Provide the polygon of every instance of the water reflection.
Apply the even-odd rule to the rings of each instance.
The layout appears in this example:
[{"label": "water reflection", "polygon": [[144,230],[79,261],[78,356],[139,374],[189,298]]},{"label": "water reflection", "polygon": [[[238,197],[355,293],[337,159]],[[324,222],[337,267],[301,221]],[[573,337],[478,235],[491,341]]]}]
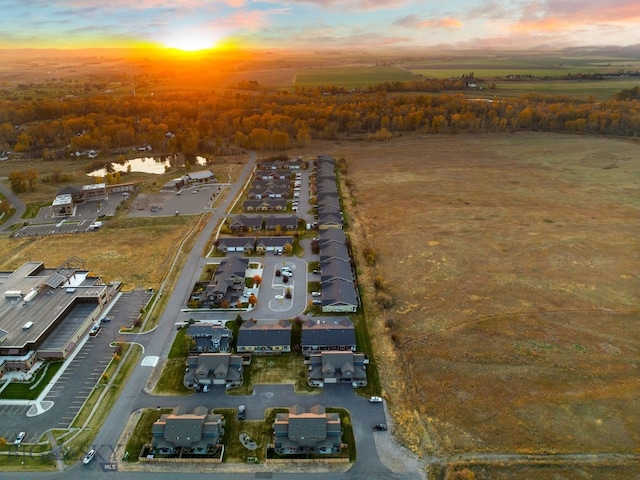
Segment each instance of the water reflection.
[{"label": "water reflection", "polygon": [[102,168],[94,170],[88,173],[89,176],[98,176],[102,177],[106,176],[107,171],[112,173],[119,172],[137,172],[155,174],[162,174],[173,168],[177,168],[179,166],[183,166],[183,162],[193,166],[205,166],[208,160],[204,157],[194,155],[186,156],[169,155],[167,156],[154,156],[140,157],[128,160],[123,163],[114,162],[107,164]]}]

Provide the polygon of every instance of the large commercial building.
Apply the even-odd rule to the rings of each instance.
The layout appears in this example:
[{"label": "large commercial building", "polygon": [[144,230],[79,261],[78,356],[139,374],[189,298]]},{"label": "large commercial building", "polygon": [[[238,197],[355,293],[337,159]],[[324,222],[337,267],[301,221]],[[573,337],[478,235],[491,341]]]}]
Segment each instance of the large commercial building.
[{"label": "large commercial building", "polygon": [[72,352],[79,341],[100,318],[101,314],[117,290],[117,285],[104,285],[100,278],[89,276],[89,271],[83,268],[83,263],[80,259],[74,258],[66,261],[61,267],[54,269],[47,269],[42,262],[28,262],[12,272],[0,272],[0,375],[7,371],[28,370],[38,359],[57,358],[65,358]]}]

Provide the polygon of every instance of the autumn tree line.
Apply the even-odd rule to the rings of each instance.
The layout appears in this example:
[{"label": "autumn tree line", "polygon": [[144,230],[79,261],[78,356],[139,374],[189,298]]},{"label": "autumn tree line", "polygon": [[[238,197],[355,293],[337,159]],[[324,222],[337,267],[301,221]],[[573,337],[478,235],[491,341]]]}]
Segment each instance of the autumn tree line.
[{"label": "autumn tree line", "polygon": [[515,98],[477,99],[461,93],[438,94],[403,90],[415,86],[417,81],[404,85],[386,84],[363,91],[349,91],[328,88],[297,88],[292,91],[251,91],[227,90],[222,93],[173,93],[125,95],[105,94],[49,100],[7,100],[0,102],[0,149],[23,153],[29,156],[50,159],[80,151],[95,150],[100,155],[113,155],[129,147],[146,144],[166,153],[213,154],[230,145],[259,150],[285,150],[293,146],[304,147],[314,139],[335,139],[343,135],[363,134],[369,138],[382,140],[406,132],[435,133],[482,133],[527,130],[632,136],[640,132],[640,101],[637,88],[619,93],[609,101],[531,94]]}]

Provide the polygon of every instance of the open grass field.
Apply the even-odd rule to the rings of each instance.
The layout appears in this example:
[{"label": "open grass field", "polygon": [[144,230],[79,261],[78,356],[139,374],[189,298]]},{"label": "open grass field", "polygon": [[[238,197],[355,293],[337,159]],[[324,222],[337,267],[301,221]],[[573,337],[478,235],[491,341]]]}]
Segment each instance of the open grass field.
[{"label": "open grass field", "polygon": [[[640,145],[630,141],[537,133],[509,135],[404,137],[383,143],[345,142],[334,144],[329,153],[346,159],[349,196],[346,202],[357,252],[370,245],[375,251],[377,262],[373,268],[362,267],[359,276],[367,301],[367,316],[382,384],[401,437],[419,453],[503,452],[516,453],[637,452],[640,444],[640,381],[638,377],[640,275]],[[374,297],[373,275],[379,275],[395,303],[389,310],[376,310],[370,299]]]},{"label": "open grass field", "polygon": [[577,98],[585,100],[592,98],[598,101],[612,100],[615,94],[623,90],[631,89],[640,83],[640,79],[627,77],[628,78],[611,79],[596,81],[570,80],[546,80],[524,81],[507,81],[499,80],[495,82],[496,89],[475,90],[467,93],[469,95],[493,99],[494,98],[516,97],[532,93],[553,96],[564,96]]},{"label": "open grass field", "polygon": [[601,54],[597,55],[587,52],[557,52],[552,51],[538,52],[502,52],[491,54],[482,54],[478,52],[453,52],[446,54],[426,55],[420,59],[415,59],[402,63],[402,67],[430,78],[447,78],[451,76],[457,77],[473,72],[476,77],[485,78],[505,77],[511,75],[528,75],[536,77],[558,77],[569,74],[615,74],[621,71],[634,71],[640,69],[640,58],[634,55]]},{"label": "open grass field", "polygon": [[136,287],[158,288],[172,261],[176,248],[185,236],[194,226],[198,217],[192,216],[173,216],[148,219],[126,219],[120,223],[116,220],[98,231],[84,234],[58,235],[42,237],[9,238],[0,236],[0,269],[13,270],[28,261],[43,261],[47,267],[56,267],[72,256],[76,256],[84,260],[87,267],[106,282],[121,281],[125,290]]},{"label": "open grass field", "polygon": [[329,85],[348,88],[361,87],[365,87],[383,82],[415,80],[415,76],[405,70],[390,66],[359,65],[359,66],[334,67],[311,69],[303,69],[298,71],[295,77],[294,85],[307,87],[316,86],[325,86]]}]

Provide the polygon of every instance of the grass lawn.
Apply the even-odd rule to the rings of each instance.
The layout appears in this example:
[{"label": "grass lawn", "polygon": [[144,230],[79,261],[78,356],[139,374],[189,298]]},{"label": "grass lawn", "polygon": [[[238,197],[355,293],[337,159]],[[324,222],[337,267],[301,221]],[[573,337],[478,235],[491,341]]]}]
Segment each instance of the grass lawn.
[{"label": "grass lawn", "polygon": [[129,454],[127,462],[136,462],[144,444],[150,443],[152,439],[152,435],[151,432],[153,423],[159,419],[162,414],[168,414],[172,412],[172,409],[147,409],[142,412],[133,432],[126,445],[126,450]]},{"label": "grass lawn", "polygon": [[[271,440],[272,424],[265,421],[237,421],[237,410],[233,409],[215,409],[213,413],[220,413],[224,415],[226,421],[224,438],[225,448],[224,463],[248,463],[250,458],[251,463],[260,462],[264,462],[265,456],[265,449],[267,445]],[[240,442],[239,438],[242,433],[246,434],[257,443],[258,447],[256,450],[249,450]]]},{"label": "grass lawn", "polygon": [[170,395],[188,395],[194,392],[190,389],[186,388],[183,383],[190,340],[186,335],[186,328],[182,328],[176,335],[160,378],[155,387],[156,394]]},{"label": "grass lawn", "polygon": [[58,361],[45,364],[31,383],[21,383],[15,382],[8,385],[0,394],[0,399],[12,399],[33,400],[37,398],[62,365],[64,362]]},{"label": "grass lawn", "polygon": [[253,355],[251,365],[245,367],[244,374],[244,384],[240,387],[229,390],[227,394],[234,395],[248,395],[252,393],[254,384],[284,384],[288,383],[294,385],[294,390],[298,393],[319,393],[319,390],[308,386],[306,382],[306,367],[303,363],[302,355],[294,353],[287,353],[280,355],[267,356]]},{"label": "grass lawn", "polygon": [[189,395],[193,393],[193,390],[186,388],[183,383],[186,365],[185,358],[168,358],[162,371],[162,374],[155,387],[154,392],[161,395]]}]

